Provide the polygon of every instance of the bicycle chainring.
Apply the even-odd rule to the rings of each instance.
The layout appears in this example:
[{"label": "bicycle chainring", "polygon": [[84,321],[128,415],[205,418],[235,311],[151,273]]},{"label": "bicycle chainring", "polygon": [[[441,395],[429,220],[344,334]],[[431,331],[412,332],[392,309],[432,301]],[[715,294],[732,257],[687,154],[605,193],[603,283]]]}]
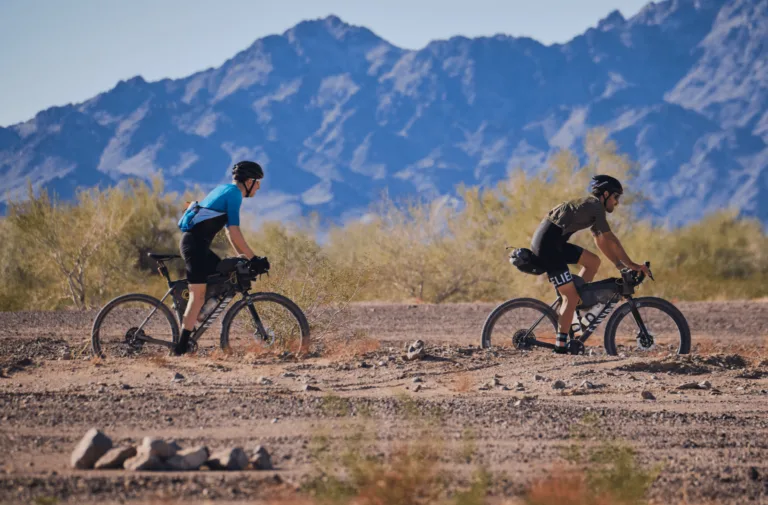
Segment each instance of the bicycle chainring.
[{"label": "bicycle chainring", "polygon": [[574,355],[578,355],[585,354],[585,347],[583,343],[579,340],[575,339],[572,339],[568,341],[566,348],[569,354]]},{"label": "bicycle chainring", "polygon": [[515,348],[521,350],[528,350],[532,348],[532,342],[535,341],[535,335],[524,328],[515,332],[512,338],[512,341]]}]

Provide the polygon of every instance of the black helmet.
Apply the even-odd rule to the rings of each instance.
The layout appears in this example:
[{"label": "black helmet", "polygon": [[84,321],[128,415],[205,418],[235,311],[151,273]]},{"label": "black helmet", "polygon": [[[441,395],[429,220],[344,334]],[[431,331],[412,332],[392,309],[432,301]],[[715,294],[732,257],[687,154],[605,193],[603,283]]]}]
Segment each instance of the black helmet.
[{"label": "black helmet", "polygon": [[232,174],[234,179],[239,182],[243,182],[249,179],[261,179],[264,175],[262,168],[258,163],[250,161],[242,161],[235,164],[232,168]]},{"label": "black helmet", "polygon": [[592,177],[591,186],[591,193],[597,196],[601,196],[605,190],[612,194],[623,194],[623,188],[620,182],[614,177],[607,175],[596,175]]}]

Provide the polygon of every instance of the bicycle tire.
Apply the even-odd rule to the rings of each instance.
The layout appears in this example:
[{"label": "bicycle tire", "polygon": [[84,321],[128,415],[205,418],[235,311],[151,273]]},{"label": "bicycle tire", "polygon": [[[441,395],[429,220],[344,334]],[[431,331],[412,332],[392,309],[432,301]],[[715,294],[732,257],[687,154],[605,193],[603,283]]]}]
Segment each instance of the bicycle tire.
[{"label": "bicycle tire", "polygon": [[230,344],[229,340],[231,325],[240,311],[247,307],[247,303],[268,302],[275,303],[286,309],[295,318],[298,323],[300,334],[300,338],[299,349],[296,355],[300,356],[308,352],[310,343],[310,329],[308,321],[303,312],[297,304],[285,296],[275,293],[267,292],[251,293],[234,304],[226,314],[222,322],[220,338],[220,346],[222,350],[226,351],[230,349]]},{"label": "bicycle tire", "polygon": [[105,305],[99,312],[96,317],[92,326],[91,343],[91,352],[93,357],[108,358],[102,350],[101,333],[101,326],[108,315],[116,308],[123,304],[131,302],[143,302],[157,307],[159,312],[163,314],[171,327],[171,332],[173,343],[179,342],[179,327],[175,317],[170,308],[153,296],[139,293],[131,293],[116,297]]},{"label": "bicycle tire", "polygon": [[[645,307],[656,309],[661,311],[671,317],[678,329],[680,338],[677,354],[690,354],[691,338],[690,329],[686,319],[682,312],[670,302],[660,298],[654,297],[642,297],[632,299],[638,309]],[[623,303],[608,320],[604,334],[604,346],[608,355],[618,355],[615,339],[617,331],[621,322],[627,315],[631,314],[631,308],[629,303]]]},{"label": "bicycle tire", "polygon": [[481,348],[490,348],[492,344],[491,338],[494,327],[498,320],[505,314],[513,310],[526,308],[540,311],[544,315],[548,318],[554,327],[555,333],[557,332],[558,316],[550,306],[539,300],[531,298],[517,298],[506,301],[495,308],[489,315],[484,323],[481,338]]}]

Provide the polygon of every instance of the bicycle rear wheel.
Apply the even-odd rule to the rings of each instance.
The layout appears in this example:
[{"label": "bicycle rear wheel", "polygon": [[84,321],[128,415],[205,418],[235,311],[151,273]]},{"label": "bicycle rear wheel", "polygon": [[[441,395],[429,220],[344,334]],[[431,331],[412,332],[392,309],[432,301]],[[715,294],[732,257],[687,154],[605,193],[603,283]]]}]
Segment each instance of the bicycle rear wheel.
[{"label": "bicycle rear wheel", "polygon": [[172,311],[158,299],[149,295],[134,293],[120,296],[107,303],[96,316],[92,329],[91,344],[92,355],[102,358],[110,358],[164,355],[169,353],[169,347],[151,344],[142,341],[141,337],[146,336],[172,343],[178,342],[179,328]]},{"label": "bicycle rear wheel", "polygon": [[557,315],[551,307],[538,300],[530,298],[518,298],[504,302],[493,310],[484,323],[481,339],[481,346],[488,349],[492,345],[513,346],[519,349],[526,349],[530,347],[529,342],[533,339],[554,343],[557,332]]},{"label": "bicycle rear wheel", "polygon": [[286,297],[275,293],[253,293],[239,301],[228,311],[222,323],[220,342],[222,350],[239,354],[262,351],[266,349],[274,349],[279,352],[287,352],[295,356],[302,355],[309,351],[310,337],[310,327],[305,315],[295,303]]},{"label": "bicycle rear wheel", "polygon": [[[683,314],[671,302],[655,297],[643,297],[629,300],[617,309],[607,322],[604,337],[605,350],[610,355],[626,354],[627,356],[668,354],[669,353],[686,354],[690,353],[691,338],[689,326]],[[632,311],[633,303],[641,320],[639,322]]]}]

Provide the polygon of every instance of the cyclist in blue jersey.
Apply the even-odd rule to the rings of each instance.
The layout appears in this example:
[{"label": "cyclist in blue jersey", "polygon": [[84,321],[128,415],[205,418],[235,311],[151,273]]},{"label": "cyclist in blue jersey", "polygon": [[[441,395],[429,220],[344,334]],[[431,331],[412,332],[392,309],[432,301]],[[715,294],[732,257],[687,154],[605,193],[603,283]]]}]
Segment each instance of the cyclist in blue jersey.
[{"label": "cyclist in blue jersey", "polygon": [[180,242],[180,251],[186,265],[190,296],[184,314],[180,339],[174,350],[176,355],[182,355],[187,351],[191,334],[205,298],[206,284],[207,277],[216,272],[216,267],[221,260],[210,248],[216,234],[224,228],[230,243],[238,254],[250,259],[252,272],[263,273],[269,270],[269,263],[266,258],[256,256],[246,242],[240,228],[240,209],[243,198],[252,198],[260,187],[260,180],[264,175],[261,165],[251,161],[241,161],[232,167],[232,183],[221,185],[215,188],[200,202],[194,202],[187,208],[179,222],[179,226],[183,233]]}]

